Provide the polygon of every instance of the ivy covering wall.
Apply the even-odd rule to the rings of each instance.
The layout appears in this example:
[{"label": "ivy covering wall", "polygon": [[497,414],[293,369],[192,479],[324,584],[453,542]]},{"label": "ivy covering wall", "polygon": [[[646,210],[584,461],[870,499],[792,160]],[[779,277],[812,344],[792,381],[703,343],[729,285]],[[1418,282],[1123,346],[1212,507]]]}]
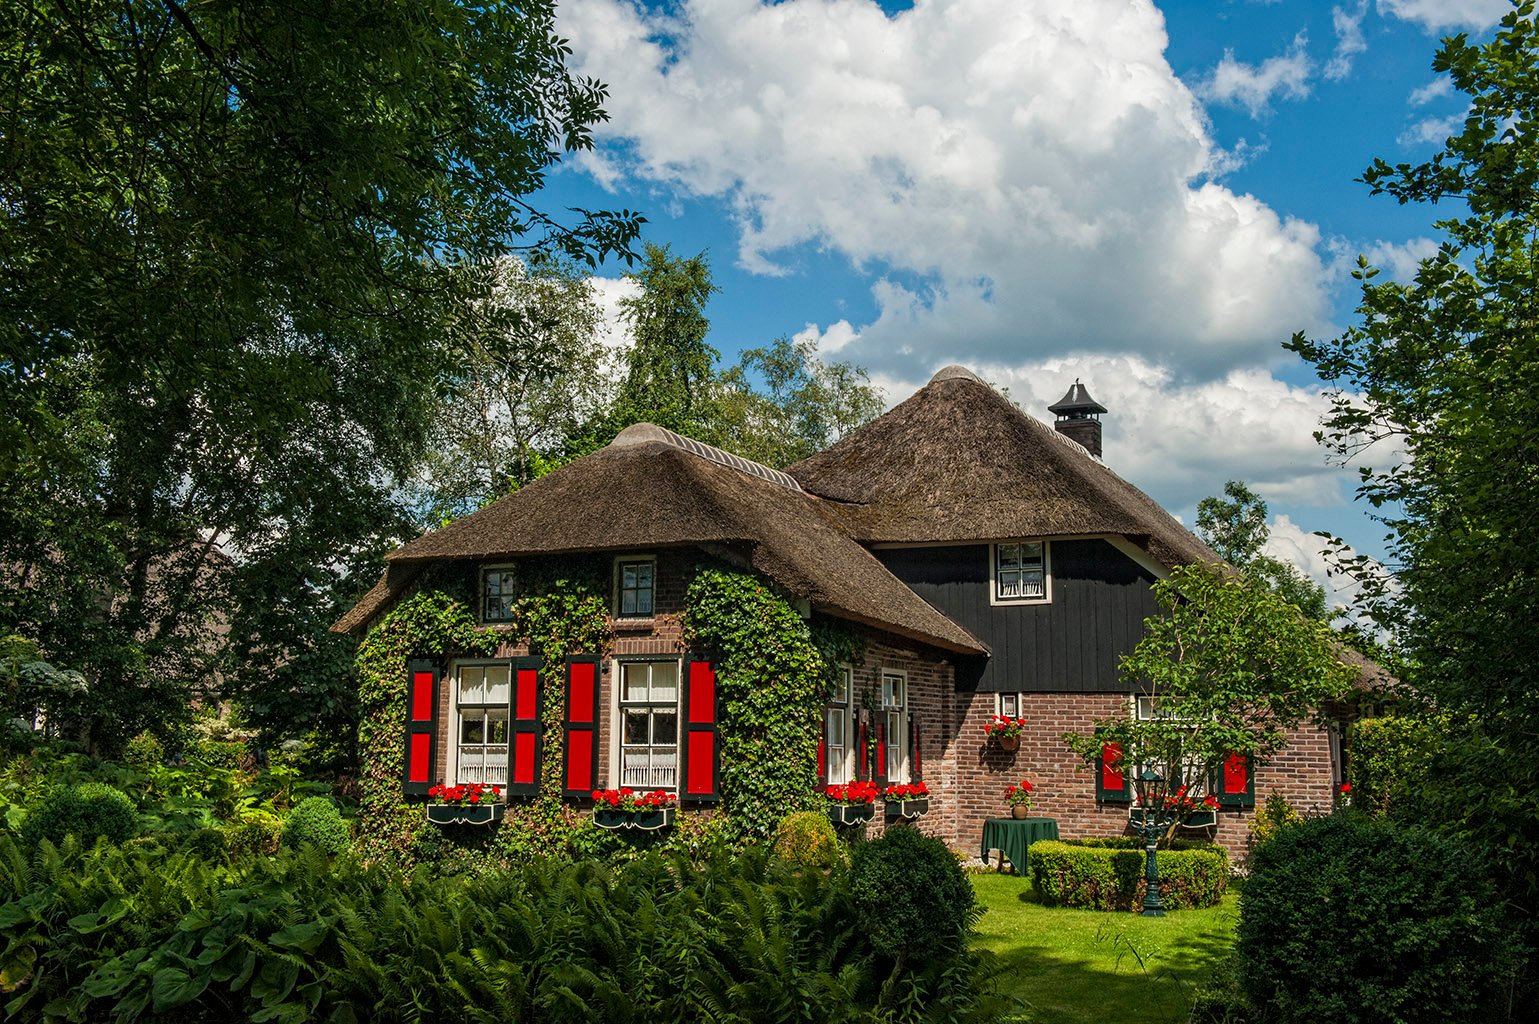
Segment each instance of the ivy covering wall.
[{"label": "ivy covering wall", "polygon": [[479,627],[473,601],[477,581],[469,570],[440,570],[425,579],[422,589],[399,603],[372,627],[358,650],[363,771],[358,846],[367,855],[399,862],[432,861],[447,869],[503,864],[537,855],[615,857],[645,844],[694,851],[721,840],[739,842],[767,837],[786,813],[822,807],[816,793],[816,752],[823,708],[835,665],[858,658],[858,645],[847,630],[825,623],[814,629],[785,599],[752,575],[709,566],[698,569],[688,589],[683,625],[688,648],[713,660],[717,672],[722,804],[719,809],[684,810],[663,836],[636,836],[596,827],[586,807],[562,802],[560,776],[564,743],[561,675],[558,668],[546,674],[542,702],[543,748],[539,797],[510,800],[503,824],[493,829],[444,829],[426,824],[421,803],[402,798],[407,660],[421,656],[447,663],[461,657],[492,657],[503,644],[525,644],[549,666],[561,666],[569,653],[611,654],[614,636],[608,605],[607,563],[593,558],[520,569],[521,594],[509,628]]}]

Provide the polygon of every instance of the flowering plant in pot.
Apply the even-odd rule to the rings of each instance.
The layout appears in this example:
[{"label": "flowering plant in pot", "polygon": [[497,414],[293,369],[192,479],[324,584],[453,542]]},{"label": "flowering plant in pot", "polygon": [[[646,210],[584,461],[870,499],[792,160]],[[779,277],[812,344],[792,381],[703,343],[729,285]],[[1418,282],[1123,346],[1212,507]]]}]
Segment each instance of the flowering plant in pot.
[{"label": "flowering plant in pot", "polygon": [[491,825],[502,820],[505,809],[500,786],[483,783],[467,783],[452,786],[440,784],[431,787],[428,792],[430,800],[427,810],[427,821],[440,825],[457,824]]},{"label": "flowering plant in pot", "polygon": [[1035,786],[1028,780],[1022,779],[1018,783],[1010,785],[1005,792],[1005,800],[1011,811],[1011,817],[1018,819],[1028,818],[1032,802],[1031,795]]},{"label": "flowering plant in pot", "polygon": [[987,740],[1005,751],[1013,751],[1018,748],[1021,731],[1028,722],[1024,717],[1013,717],[996,714],[983,726]]},{"label": "flowering plant in pot", "polygon": [[830,803],[829,808],[829,818],[835,825],[856,825],[869,821],[874,815],[874,804],[880,792],[874,784],[868,781],[855,781],[841,785],[830,785],[826,787],[825,794]]},{"label": "flowering plant in pot", "polygon": [[641,792],[626,787],[618,789],[594,790],[591,795],[594,805],[593,814],[595,822],[602,828],[638,828],[648,830],[658,829],[673,823],[678,799],[675,793],[663,790]]},{"label": "flowering plant in pot", "polygon": [[1180,786],[1175,793],[1167,796],[1164,801],[1164,809],[1186,828],[1204,828],[1216,823],[1219,804],[1214,795],[1199,796],[1189,793],[1187,786]]},{"label": "flowering plant in pot", "polygon": [[929,790],[923,782],[918,783],[890,785],[883,790],[883,796],[887,806],[887,818],[917,818],[926,815],[929,809]]}]

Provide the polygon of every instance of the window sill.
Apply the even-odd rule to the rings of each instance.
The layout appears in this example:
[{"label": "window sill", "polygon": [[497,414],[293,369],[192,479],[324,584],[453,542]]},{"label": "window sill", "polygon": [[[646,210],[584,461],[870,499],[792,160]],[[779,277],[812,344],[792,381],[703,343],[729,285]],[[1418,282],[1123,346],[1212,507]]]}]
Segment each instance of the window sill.
[{"label": "window sill", "polygon": [[650,631],[655,625],[657,621],[656,615],[649,617],[613,617],[614,627],[617,631],[632,630],[641,630]]}]

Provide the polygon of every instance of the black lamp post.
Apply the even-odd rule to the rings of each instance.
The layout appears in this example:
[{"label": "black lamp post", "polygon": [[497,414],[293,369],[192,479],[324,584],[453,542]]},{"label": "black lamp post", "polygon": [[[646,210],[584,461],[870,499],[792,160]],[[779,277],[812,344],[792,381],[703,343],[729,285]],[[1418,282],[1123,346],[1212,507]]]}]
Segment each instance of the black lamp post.
[{"label": "black lamp post", "polygon": [[1146,768],[1137,775],[1136,781],[1140,807],[1133,828],[1145,840],[1146,862],[1146,894],[1143,904],[1142,916],[1158,917],[1165,916],[1163,904],[1159,890],[1159,880],[1156,859],[1156,849],[1159,838],[1168,832],[1175,815],[1164,807],[1163,793],[1160,788],[1165,779],[1151,768]]}]

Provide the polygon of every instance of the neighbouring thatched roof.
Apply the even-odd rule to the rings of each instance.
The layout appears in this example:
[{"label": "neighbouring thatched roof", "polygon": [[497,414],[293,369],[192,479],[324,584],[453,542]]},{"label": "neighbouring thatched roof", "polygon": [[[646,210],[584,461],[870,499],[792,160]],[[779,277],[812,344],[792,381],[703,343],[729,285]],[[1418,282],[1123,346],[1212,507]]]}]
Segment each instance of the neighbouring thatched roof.
[{"label": "neighbouring thatched roof", "polygon": [[1118,476],[1080,446],[1016,407],[969,371],[950,366],[937,373],[928,385],[889,412],[787,470],[809,492],[839,504],[843,528],[862,543],[946,542],[1101,534],[1123,535],[1167,567],[1194,561],[1215,562],[1220,558],[1143,492]]},{"label": "neighbouring thatched roof", "polygon": [[482,560],[533,555],[694,545],[746,545],[753,568],[821,611],[953,652],[983,654],[987,648],[897,580],[867,550],[840,531],[823,502],[802,492],[791,478],[645,423],[627,429],[610,446],[576,461],[477,512],[412,541],[390,554],[388,575],[334,628],[357,632],[402,591],[395,581],[402,568],[440,560]]}]

